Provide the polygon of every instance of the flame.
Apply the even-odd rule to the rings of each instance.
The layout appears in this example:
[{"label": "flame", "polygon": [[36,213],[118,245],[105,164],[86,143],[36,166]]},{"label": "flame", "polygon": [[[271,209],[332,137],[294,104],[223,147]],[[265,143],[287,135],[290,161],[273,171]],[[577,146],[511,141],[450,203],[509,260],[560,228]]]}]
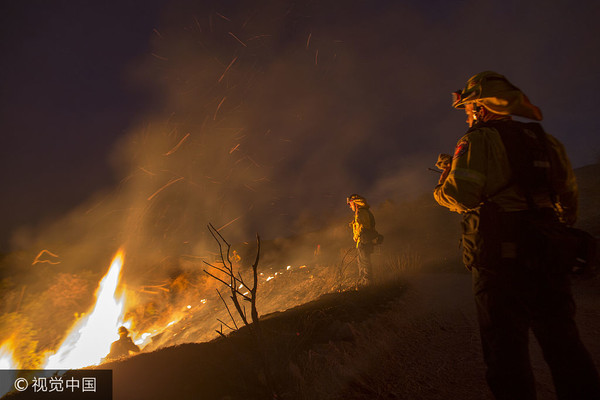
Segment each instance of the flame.
[{"label": "flame", "polygon": [[133,342],[137,345],[140,346],[146,344],[149,339],[152,335],[152,333],[146,332],[148,333],[143,333],[140,338]]},{"label": "flame", "polygon": [[0,370],[14,369],[18,369],[18,364],[14,359],[13,352],[13,348],[12,341],[4,341],[0,347]]},{"label": "flame", "polygon": [[[158,333],[163,332],[168,328],[174,325],[179,322],[182,318],[181,314],[180,316],[179,316],[175,319],[171,321],[165,326],[161,329],[155,329],[151,332],[148,332],[144,333],[134,340],[135,345],[142,346],[142,347],[148,343],[152,337]],[[191,308],[191,305],[186,306]]]},{"label": "flame", "polygon": [[[19,368],[19,364],[15,360],[13,355],[14,351],[14,347],[12,339],[10,339],[2,343],[0,347],[0,370],[13,370]],[[13,381],[16,377],[16,371],[10,372],[5,371],[2,376],[3,382],[8,382]],[[11,386],[2,384],[0,386],[0,397],[4,396],[7,393],[11,390]]]},{"label": "flame", "polygon": [[56,353],[48,358],[45,369],[74,369],[94,365],[98,365],[109,352],[111,344],[119,338],[117,331],[118,327],[123,324],[123,316],[124,296],[116,299],[116,292],[124,259],[124,252],[120,249],[115,256],[107,273],[100,282],[96,294],[96,303],[89,314],[77,322]]}]

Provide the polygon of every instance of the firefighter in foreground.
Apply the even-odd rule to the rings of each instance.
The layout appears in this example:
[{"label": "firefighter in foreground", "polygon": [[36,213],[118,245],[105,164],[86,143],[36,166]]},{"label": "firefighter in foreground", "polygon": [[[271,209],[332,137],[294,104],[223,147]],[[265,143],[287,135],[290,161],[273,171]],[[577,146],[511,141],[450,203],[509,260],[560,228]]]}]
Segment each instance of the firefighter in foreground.
[{"label": "firefighter in foreground", "polygon": [[120,338],[116,341],[111,344],[110,353],[106,356],[106,360],[110,360],[117,359],[121,357],[128,356],[132,352],[136,353],[140,351],[140,348],[135,344],[133,342],[126,327],[122,326],[118,329]]},{"label": "firefighter in foreground", "polygon": [[588,352],[582,343],[574,320],[575,306],[570,287],[568,266],[547,247],[543,247],[536,234],[535,225],[574,224],[577,216],[577,184],[563,145],[555,138],[545,133],[540,124],[513,121],[511,115],[521,116],[538,121],[542,119],[541,111],[529,102],[528,98],[502,75],[488,70],[470,78],[464,90],[454,93],[453,106],[465,110],[470,129],[458,142],[453,156],[441,154],[436,165],[444,170],[433,194],[439,204],[463,215],[463,260],[473,276],[473,287],[477,310],[488,384],[496,399],[536,399],[534,379],[529,358],[528,342],[529,328],[534,332],[551,371],[558,399],[600,399],[600,385],[596,368]]},{"label": "firefighter in foreground", "polygon": [[347,199],[347,203],[354,213],[354,220],[350,223],[353,233],[353,239],[356,244],[358,255],[357,259],[358,261],[359,277],[358,286],[365,286],[372,283],[372,272],[371,255],[374,249],[374,245],[381,243],[383,236],[378,233],[375,229],[375,219],[365,198],[357,194],[352,194]]}]

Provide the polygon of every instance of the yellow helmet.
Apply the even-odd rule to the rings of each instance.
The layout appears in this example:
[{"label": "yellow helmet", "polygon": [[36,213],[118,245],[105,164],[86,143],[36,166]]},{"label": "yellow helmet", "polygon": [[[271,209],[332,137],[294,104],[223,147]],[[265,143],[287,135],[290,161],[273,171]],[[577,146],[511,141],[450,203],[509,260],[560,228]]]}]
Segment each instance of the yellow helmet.
[{"label": "yellow helmet", "polygon": [[492,71],[484,71],[470,78],[467,83],[465,88],[453,93],[453,107],[458,108],[464,108],[466,103],[475,103],[475,105],[482,106],[491,112],[502,115],[516,115],[540,121],[543,117],[540,109],[532,104],[524,93],[518,88],[510,83],[504,76]]},{"label": "yellow helmet", "polygon": [[347,199],[347,204],[353,203],[359,207],[365,208],[369,208],[369,206],[365,198],[357,194],[351,194]]}]

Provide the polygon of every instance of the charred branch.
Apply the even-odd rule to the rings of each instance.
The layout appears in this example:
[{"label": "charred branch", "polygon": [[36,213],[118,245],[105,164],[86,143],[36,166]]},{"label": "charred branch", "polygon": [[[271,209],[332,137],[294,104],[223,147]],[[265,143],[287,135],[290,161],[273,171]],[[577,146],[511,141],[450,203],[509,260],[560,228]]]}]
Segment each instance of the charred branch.
[{"label": "charred branch", "polygon": [[237,330],[238,328],[237,324],[226,302],[223,298],[219,290],[218,289],[216,290],[220,298],[225,306],[228,313],[235,327],[235,329],[234,329],[230,327],[226,324],[218,319],[217,320],[232,330]]},{"label": "charred branch", "polygon": [[260,238],[257,233],[257,252],[255,261],[252,266],[253,274],[253,286],[250,290],[251,306],[251,315],[253,323],[258,324],[258,320],[259,318],[256,306],[257,291],[258,283],[258,274],[257,270],[260,257],[260,249],[261,251],[260,242]]},{"label": "charred branch", "polygon": [[222,327],[224,325],[228,328],[233,331],[237,329],[237,325],[235,329],[233,328],[223,321],[221,319],[217,318],[217,321],[221,323],[222,324],[221,329],[220,331],[218,331],[220,334],[224,336],[222,332]]}]

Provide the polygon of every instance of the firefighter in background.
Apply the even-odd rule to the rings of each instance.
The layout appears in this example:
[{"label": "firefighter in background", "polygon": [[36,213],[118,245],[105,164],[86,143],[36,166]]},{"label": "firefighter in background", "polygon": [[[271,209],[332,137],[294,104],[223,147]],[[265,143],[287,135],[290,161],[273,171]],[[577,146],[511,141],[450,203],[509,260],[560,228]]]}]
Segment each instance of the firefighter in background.
[{"label": "firefighter in background", "polygon": [[241,257],[237,251],[235,250],[233,250],[231,256],[230,255],[230,260],[232,264],[232,267],[237,269],[241,267]]},{"label": "firefighter in background", "polygon": [[353,232],[353,237],[358,253],[357,259],[358,263],[359,277],[358,286],[364,286],[369,285],[372,281],[372,271],[371,254],[373,253],[374,245],[381,243],[383,236],[378,234],[375,228],[375,219],[365,198],[357,194],[353,194],[347,198],[347,203],[354,213],[354,218],[350,225]]},{"label": "firefighter in background", "polygon": [[118,331],[120,338],[116,341],[111,344],[110,353],[106,356],[106,360],[110,360],[117,359],[121,357],[128,356],[132,352],[136,353],[140,352],[140,348],[134,344],[132,340],[129,336],[129,332],[125,326],[121,326]]},{"label": "firefighter in background", "polygon": [[[533,221],[573,224],[577,216],[577,187],[573,171],[563,146],[558,140],[544,132],[539,124],[512,121],[511,114],[538,121],[542,119],[541,111],[529,102],[528,98],[502,75],[488,70],[469,79],[464,90],[454,93],[453,107],[465,110],[470,129],[458,142],[453,156],[440,155],[437,165],[444,170],[433,196],[439,204],[463,215],[463,260],[473,276],[473,286],[485,362],[487,382],[496,399],[536,399],[535,384],[529,358],[528,337],[531,328],[539,343],[551,371],[558,399],[600,399],[600,385],[596,368],[581,340],[574,319],[575,308],[567,269],[547,255],[527,233]],[[527,158],[526,153],[538,155],[526,169],[519,162]]]}]

